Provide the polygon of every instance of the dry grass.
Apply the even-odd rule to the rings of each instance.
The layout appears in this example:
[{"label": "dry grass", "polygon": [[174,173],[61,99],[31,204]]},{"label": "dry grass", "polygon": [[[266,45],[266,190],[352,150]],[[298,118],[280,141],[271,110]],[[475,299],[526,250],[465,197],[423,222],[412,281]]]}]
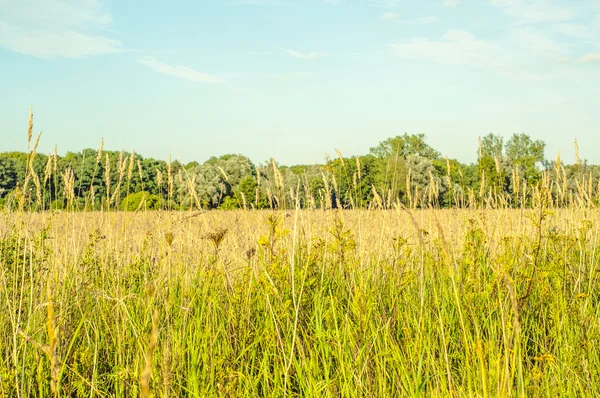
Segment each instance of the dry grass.
[{"label": "dry grass", "polygon": [[130,396],[134,395],[211,396],[331,396],[450,395],[519,396],[594,395],[600,373],[597,273],[598,216],[595,210],[398,210],[268,212],[4,213],[0,216],[1,290],[6,311],[0,318],[4,344],[0,373],[0,396]]}]

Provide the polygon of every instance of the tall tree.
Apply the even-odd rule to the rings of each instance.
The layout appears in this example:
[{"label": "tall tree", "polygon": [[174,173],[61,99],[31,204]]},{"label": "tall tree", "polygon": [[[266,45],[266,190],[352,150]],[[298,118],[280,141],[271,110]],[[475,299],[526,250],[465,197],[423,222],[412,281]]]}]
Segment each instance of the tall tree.
[{"label": "tall tree", "polygon": [[17,174],[16,170],[15,161],[7,157],[2,156],[0,159],[0,198],[4,197],[5,195],[16,187],[17,181]]},{"label": "tall tree", "polygon": [[501,158],[503,155],[504,146],[504,142],[503,137],[497,135],[490,133],[483,137],[481,143],[481,156],[483,157],[488,156],[494,158]]},{"label": "tall tree", "polygon": [[507,141],[505,149],[507,159],[514,165],[518,165],[524,177],[531,183],[538,182],[541,175],[539,166],[545,166],[546,162],[544,153],[546,144],[540,140],[532,140],[527,134],[522,133],[515,134]]},{"label": "tall tree", "polygon": [[428,144],[426,142],[426,138],[424,134],[410,134],[405,133],[405,134],[391,138],[389,138],[382,142],[377,146],[370,149],[370,153],[375,156],[382,158],[397,156],[401,156],[405,158],[412,155],[424,157],[430,159],[434,159],[439,157],[440,153]]}]

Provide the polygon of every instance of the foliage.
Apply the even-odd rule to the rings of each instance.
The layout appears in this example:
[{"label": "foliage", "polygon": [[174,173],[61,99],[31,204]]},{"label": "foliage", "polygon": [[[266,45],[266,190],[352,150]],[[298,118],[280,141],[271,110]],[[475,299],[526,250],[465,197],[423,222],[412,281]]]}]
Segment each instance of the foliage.
[{"label": "foliage", "polygon": [[520,134],[515,134],[506,142],[506,157],[515,165],[519,165],[526,179],[534,183],[538,181],[541,175],[537,165],[546,163],[544,154],[545,144],[542,140],[533,140],[527,135],[522,133]]},{"label": "foliage", "polygon": [[371,206],[390,208],[400,203],[410,207],[530,207],[539,197],[540,191],[547,190],[557,206],[589,206],[600,203],[600,167],[588,164],[584,158],[572,165],[564,164],[559,160],[550,162],[544,158],[545,143],[523,134],[515,134],[505,142],[503,137],[490,133],[481,139],[476,163],[467,164],[441,157],[439,152],[427,143],[425,134],[404,134],[381,141],[367,155],[329,159],[324,164],[284,166],[272,160],[255,166],[246,156],[235,154],[212,157],[203,163],[192,161],[184,165],[176,161],[147,158],[135,153],[88,149],[67,153],[63,156],[15,152],[0,153],[0,197],[13,208],[38,211],[61,208],[60,202],[79,211],[112,210],[124,208],[121,204],[128,195],[147,191],[155,209],[154,201],[159,201],[165,209],[193,209],[242,208],[250,209],[333,208],[367,208]]},{"label": "foliage", "polygon": [[434,159],[440,156],[440,153],[425,142],[426,138],[424,134],[410,134],[404,133],[403,135],[389,138],[382,142],[377,146],[370,149],[372,155],[383,158],[392,156],[395,157],[399,156],[405,158],[411,155],[425,157],[430,159]]},{"label": "foliage", "polygon": [[9,158],[5,157],[0,157],[0,198],[2,198],[8,194],[16,185],[17,179],[17,174],[14,159]]},{"label": "foliage", "polygon": [[153,195],[148,192],[143,191],[130,194],[124,198],[120,205],[120,209],[124,211],[134,211],[142,209],[143,210],[156,210],[160,208],[160,199],[157,195]]}]

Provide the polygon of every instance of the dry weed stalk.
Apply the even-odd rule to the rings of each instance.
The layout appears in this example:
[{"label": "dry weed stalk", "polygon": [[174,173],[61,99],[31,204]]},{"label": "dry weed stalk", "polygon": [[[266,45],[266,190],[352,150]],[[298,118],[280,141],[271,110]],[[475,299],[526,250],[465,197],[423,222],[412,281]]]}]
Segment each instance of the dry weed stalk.
[{"label": "dry weed stalk", "polygon": [[260,208],[259,207],[260,201],[260,193],[261,179],[261,175],[260,171],[258,167],[256,167],[256,177],[257,181],[256,192],[256,203],[255,201],[256,209]]},{"label": "dry weed stalk", "polygon": [[372,185],[373,200],[373,204],[374,204],[376,209],[383,209],[383,202],[374,185]]},{"label": "dry weed stalk", "polygon": [[128,168],[127,179],[128,183],[130,183],[133,175],[134,161],[135,151],[134,151],[130,154]]},{"label": "dry weed stalk", "polygon": [[170,155],[168,160],[167,167],[167,189],[168,203],[170,204],[173,199],[174,189],[174,180],[172,172],[172,162],[171,157]]},{"label": "dry weed stalk", "polygon": [[111,178],[111,165],[110,161],[109,156],[107,153],[105,156],[105,175],[106,197],[106,206],[107,206],[106,210],[110,210],[110,200]]},{"label": "dry weed stalk", "polygon": [[44,175],[43,184],[45,185],[50,179],[52,171],[52,157],[49,153],[48,158],[44,171]]},{"label": "dry weed stalk", "polygon": [[102,159],[102,156],[104,144],[104,140],[102,137],[99,149],[97,153],[96,161],[96,165],[98,165]]},{"label": "dry weed stalk", "polygon": [[342,166],[345,167],[345,164],[344,159],[341,153],[338,149],[335,149],[337,155],[340,160]]},{"label": "dry weed stalk", "polygon": [[74,182],[75,178],[73,170],[71,168],[67,168],[62,175],[64,187],[64,193],[65,197],[70,205],[72,205],[75,198],[74,187]]},{"label": "dry weed stalk", "polygon": [[406,176],[406,188],[408,204],[408,207],[411,208],[413,207],[412,204],[413,197],[412,192],[411,176],[412,170],[410,167],[409,169]]},{"label": "dry weed stalk", "polygon": [[142,191],[144,191],[144,185],[143,180],[144,182],[143,174],[143,170],[142,165],[140,160],[138,159],[137,161],[138,175],[140,179],[140,183],[142,184]]},{"label": "dry weed stalk", "polygon": [[40,343],[29,336],[20,329],[18,329],[18,333],[27,341],[42,351],[47,357],[50,363],[51,379],[50,385],[52,394],[56,397],[59,395],[59,385],[60,365],[59,356],[58,358],[59,331],[54,320],[54,310],[51,290],[48,286],[47,293],[47,322],[48,344],[44,344]]},{"label": "dry weed stalk", "polygon": [[150,398],[150,382],[152,374],[152,369],[153,357],[157,342],[158,336],[158,311],[155,310],[153,314],[152,321],[152,329],[148,346],[146,351],[145,358],[145,365],[141,373],[140,378],[140,398]]},{"label": "dry weed stalk", "polygon": [[156,169],[156,183],[159,189],[160,190],[161,190],[163,183],[163,175],[160,169]]},{"label": "dry weed stalk", "polygon": [[29,152],[33,131],[33,113],[32,106],[30,106],[30,112],[28,124],[28,150]]}]

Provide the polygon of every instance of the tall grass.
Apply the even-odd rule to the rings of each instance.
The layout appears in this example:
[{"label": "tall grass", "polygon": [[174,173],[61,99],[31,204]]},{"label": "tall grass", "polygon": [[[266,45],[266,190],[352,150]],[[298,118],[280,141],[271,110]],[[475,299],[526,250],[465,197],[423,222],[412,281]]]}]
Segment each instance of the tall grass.
[{"label": "tall grass", "polygon": [[[213,212],[181,211],[108,212],[133,173],[132,158],[120,157],[116,187],[107,179],[106,207],[100,212],[78,212],[72,204],[66,212],[3,211],[0,215],[0,314],[0,397],[103,396],[303,396],[326,397],[353,396],[595,396],[600,388],[600,324],[598,280],[599,218],[593,207],[591,184],[582,176],[578,197],[555,196],[570,206],[560,209],[550,193],[562,188],[545,177],[539,187],[520,186],[516,199],[486,191],[455,194],[454,202],[472,205],[467,209],[440,210],[415,207],[435,207],[435,183],[428,192],[410,191],[410,172],[407,177],[410,204],[406,207],[373,187],[375,200],[366,210],[332,210],[331,195],[324,195],[323,209],[301,210],[298,196],[286,193],[274,162],[275,185],[270,203],[287,203],[288,210]],[[158,183],[172,200],[174,178],[170,168]],[[74,188],[72,173],[64,172],[66,196],[72,203]],[[44,176],[42,184],[31,175],[39,201],[47,181],[58,176]],[[505,209],[512,200],[518,201],[519,209]],[[337,189],[334,175],[325,188]],[[14,197],[23,201],[24,189]],[[555,173],[564,173],[559,161]],[[95,164],[103,160],[100,150]]]},{"label": "tall grass", "polygon": [[0,286],[4,310],[0,316],[3,346],[0,367],[0,396],[132,396],[148,390],[159,396],[474,396],[583,396],[596,394],[600,367],[597,273],[598,227],[596,213],[586,210],[530,211],[500,210],[356,211],[298,211],[292,214],[265,212],[214,212],[190,218],[187,213],[3,214],[0,245],[1,263]]}]

